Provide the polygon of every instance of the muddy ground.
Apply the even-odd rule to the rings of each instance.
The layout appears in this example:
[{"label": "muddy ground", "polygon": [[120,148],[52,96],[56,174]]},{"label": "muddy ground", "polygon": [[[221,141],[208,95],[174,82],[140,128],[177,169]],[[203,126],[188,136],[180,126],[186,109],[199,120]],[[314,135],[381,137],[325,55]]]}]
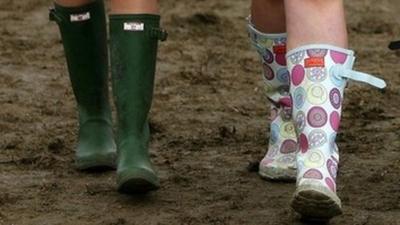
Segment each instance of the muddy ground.
[{"label": "muddy ground", "polygon": [[[162,0],[163,24],[170,34],[169,41],[161,44],[157,77],[157,84],[151,119],[153,129],[152,156],[162,179],[162,189],[145,197],[131,197],[115,193],[115,172],[100,174],[80,173],[73,168],[73,154],[77,129],[75,105],[67,74],[57,27],[48,21],[47,9],[50,5],[50,0],[0,0],[0,225],[87,224],[116,225],[130,224],[150,225],[247,224],[253,225],[266,224],[300,224],[296,215],[289,209],[289,200],[295,184],[265,182],[248,169],[249,162],[261,160],[266,148],[268,105],[263,95],[259,61],[249,46],[245,30],[245,19],[248,13],[249,0],[206,0],[188,1]],[[339,140],[342,156],[338,190],[344,205],[344,214],[330,222],[335,225],[400,225],[400,53],[391,52],[386,48],[389,41],[400,37],[399,0],[374,1],[370,0],[347,1],[351,45],[358,54],[357,69],[379,75],[390,82],[388,89],[384,93],[360,84],[351,84],[346,95],[344,118]]]}]

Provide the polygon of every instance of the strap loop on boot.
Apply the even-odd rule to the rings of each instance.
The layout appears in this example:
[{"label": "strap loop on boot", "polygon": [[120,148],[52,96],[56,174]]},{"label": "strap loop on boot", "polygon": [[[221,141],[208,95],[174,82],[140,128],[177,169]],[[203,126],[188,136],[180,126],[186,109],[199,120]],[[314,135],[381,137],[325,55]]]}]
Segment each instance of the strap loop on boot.
[{"label": "strap loop on boot", "polygon": [[49,20],[51,21],[55,21],[57,24],[58,22],[58,24],[63,22],[63,20],[57,13],[56,9],[54,8],[50,8],[49,11]]},{"label": "strap loop on boot", "polygon": [[159,28],[152,28],[150,31],[150,35],[152,38],[156,38],[161,41],[166,41],[168,36],[168,34],[166,30]]},{"label": "strap loop on boot", "polygon": [[381,89],[385,88],[387,85],[385,81],[381,79],[371,75],[364,73],[345,68],[343,65],[341,65],[337,64],[332,67],[331,72],[334,77],[341,79],[345,78],[366,83]]}]

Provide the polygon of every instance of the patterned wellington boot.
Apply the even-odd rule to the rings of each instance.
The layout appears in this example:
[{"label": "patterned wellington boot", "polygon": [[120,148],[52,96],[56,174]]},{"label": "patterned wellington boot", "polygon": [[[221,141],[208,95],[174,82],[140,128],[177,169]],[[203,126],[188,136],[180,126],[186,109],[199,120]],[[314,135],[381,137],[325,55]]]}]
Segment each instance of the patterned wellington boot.
[{"label": "patterned wellington boot", "polygon": [[295,160],[298,147],[297,146],[296,135],[294,125],[291,119],[292,107],[289,92],[289,73],[286,66],[286,34],[266,34],[259,31],[249,22],[248,27],[249,34],[253,45],[259,54],[263,65],[263,75],[265,86],[265,91],[271,103],[271,116],[270,135],[268,151],[266,155],[259,165],[259,173],[261,177],[274,180],[296,180],[296,165]]},{"label": "patterned wellington boot", "polygon": [[341,202],[336,193],[336,181],[339,159],[338,149],[335,141],[339,126],[341,115],[344,90],[347,80],[351,79],[368,83],[379,88],[384,88],[386,85],[384,81],[366,74],[351,70],[355,59],[353,51],[326,45],[308,45],[293,50],[287,53],[288,68],[291,73],[291,84],[290,93],[293,99],[293,119],[296,125],[300,149],[297,155],[297,188],[292,201],[292,207],[306,218],[321,219],[328,219],[341,214]]}]

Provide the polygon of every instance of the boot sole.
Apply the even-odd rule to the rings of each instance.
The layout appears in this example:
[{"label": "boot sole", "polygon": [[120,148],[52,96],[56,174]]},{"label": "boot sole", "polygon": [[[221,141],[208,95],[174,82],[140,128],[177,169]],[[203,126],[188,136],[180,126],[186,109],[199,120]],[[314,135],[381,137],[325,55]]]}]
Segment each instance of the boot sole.
[{"label": "boot sole", "polygon": [[140,168],[130,169],[124,172],[118,173],[117,182],[118,188],[118,192],[126,194],[142,194],[159,189],[160,186],[159,181],[156,175],[144,169]]},{"label": "boot sole", "polygon": [[290,169],[272,168],[260,168],[259,171],[259,175],[264,179],[269,180],[278,181],[295,182],[296,180],[297,169]]},{"label": "boot sole", "polygon": [[322,186],[312,185],[303,185],[298,187],[295,193],[291,203],[292,208],[297,212],[302,215],[303,219],[309,220],[324,221],[330,220],[332,218],[341,214],[342,215],[341,202],[337,195],[331,191],[327,188]]},{"label": "boot sole", "polygon": [[103,155],[96,155],[94,156],[77,158],[75,162],[75,165],[78,170],[83,171],[91,171],[96,172],[100,171],[115,170],[116,168],[116,161],[117,155],[115,152]]}]

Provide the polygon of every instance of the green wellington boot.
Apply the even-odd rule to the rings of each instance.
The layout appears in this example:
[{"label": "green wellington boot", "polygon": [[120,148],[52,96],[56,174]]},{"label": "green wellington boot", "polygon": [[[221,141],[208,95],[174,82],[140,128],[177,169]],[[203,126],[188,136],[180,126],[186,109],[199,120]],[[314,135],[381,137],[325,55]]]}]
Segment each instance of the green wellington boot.
[{"label": "green wellington boot", "polygon": [[108,88],[108,60],[106,22],[104,4],[102,1],[95,1],[92,3],[79,7],[68,8],[55,4],[55,8],[50,10],[50,19],[57,22],[59,26],[62,38],[73,90],[77,102],[79,114],[79,132],[78,143],[76,153],[76,164],[78,169],[83,170],[93,170],[109,168],[115,168],[116,160],[116,148],[113,135],[111,112],[109,101]]},{"label": "green wellington boot", "polygon": [[166,32],[160,29],[160,19],[159,15],[139,14],[132,15],[110,15],[110,45],[112,72],[113,89],[118,118],[117,146],[118,152],[117,183],[119,191],[125,193],[142,193],[157,189],[159,186],[159,180],[152,166],[148,152],[150,135],[148,121],[148,115],[151,105],[153,93],[156,59],[158,44],[159,40],[164,41],[167,35]]}]

